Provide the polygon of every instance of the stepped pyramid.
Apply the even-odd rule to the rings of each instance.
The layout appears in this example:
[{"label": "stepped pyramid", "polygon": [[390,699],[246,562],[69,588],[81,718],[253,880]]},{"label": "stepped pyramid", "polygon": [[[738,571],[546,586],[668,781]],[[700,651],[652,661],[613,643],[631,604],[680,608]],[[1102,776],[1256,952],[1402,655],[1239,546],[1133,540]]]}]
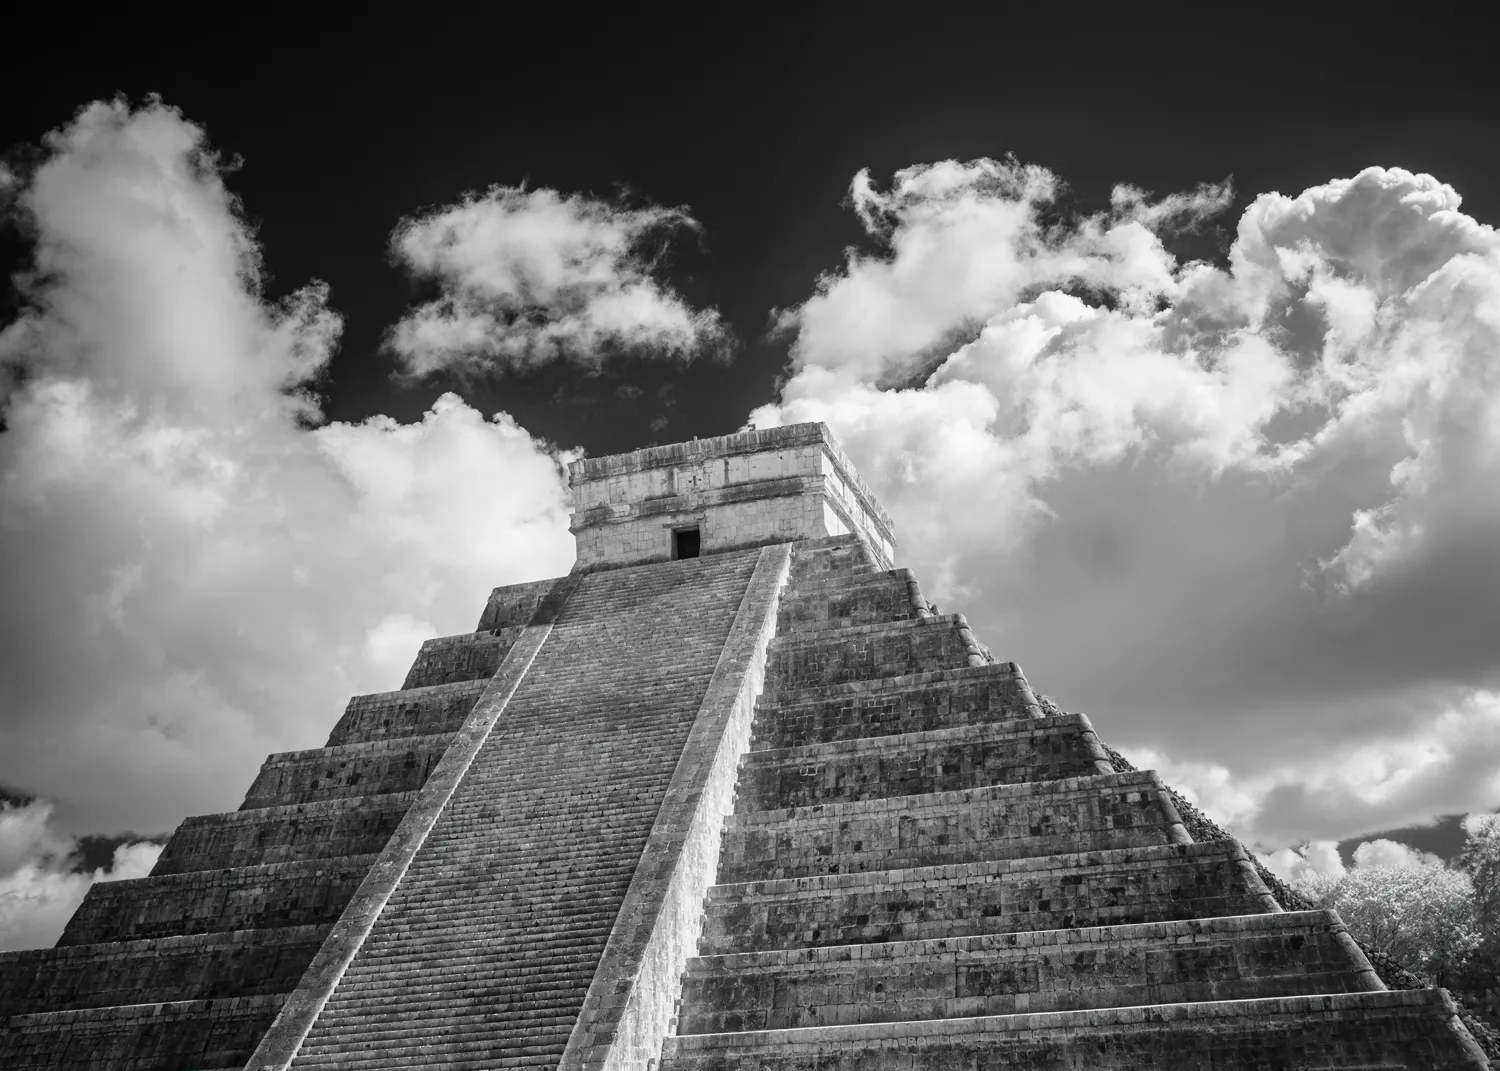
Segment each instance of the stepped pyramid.
[{"label": "stepped pyramid", "polygon": [[571,465],[578,564],[568,577],[495,589],[474,632],[426,642],[400,691],[353,698],[323,748],[270,756],[238,811],[186,819],[147,878],[94,885],[55,948],[0,956],[0,1069],[512,1068],[825,1071],[1477,1069],[1489,1066],[1443,990],[1388,991],[1334,912],[1284,910],[1232,839],[1195,843],[1154,772],[1116,771],[1085,716],[1045,712],[1017,665],[994,660],[959,615],[935,614],[909,571],[893,568],[892,525],[823,424],[803,424],[587,460]]}]

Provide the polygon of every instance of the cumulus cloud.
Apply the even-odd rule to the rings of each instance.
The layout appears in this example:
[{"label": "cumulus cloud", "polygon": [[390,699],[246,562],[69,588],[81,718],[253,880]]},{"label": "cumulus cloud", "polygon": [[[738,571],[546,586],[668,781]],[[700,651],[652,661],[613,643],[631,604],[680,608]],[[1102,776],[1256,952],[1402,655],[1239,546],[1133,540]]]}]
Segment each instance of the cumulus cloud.
[{"label": "cumulus cloud", "polygon": [[1260,856],[1262,861],[1272,873],[1291,884],[1298,884],[1317,879],[1339,879],[1347,873],[1335,841],[1323,840],[1306,843],[1297,848],[1285,848]]},{"label": "cumulus cloud", "polygon": [[16,806],[0,804],[0,951],[44,946],[54,941],[88,889],[96,881],[142,877],[151,872],[162,846],[148,841],[137,841],[116,846],[110,866],[87,870],[77,867],[77,842],[58,831],[51,822],[53,806],[45,801],[32,801]]},{"label": "cumulus cloud", "polygon": [[[1349,872],[1342,860],[1336,841],[1322,840],[1305,843],[1297,848],[1284,848],[1259,856],[1267,868],[1288,883],[1297,884],[1322,879],[1337,880]],[[1443,865],[1439,856],[1386,838],[1378,838],[1360,843],[1352,852],[1354,868],[1382,867],[1411,868]]]},{"label": "cumulus cloud", "polygon": [[[45,141],[44,159],[18,179],[13,214],[35,244],[35,270],[15,281],[25,304],[20,318],[0,335],[0,366],[7,370],[0,441],[0,594],[9,609],[0,626],[0,779],[57,799],[55,822],[63,830],[169,829],[185,814],[233,809],[267,751],[320,746],[349,694],[397,688],[421,634],[471,630],[492,585],[564,573],[572,563],[561,455],[501,413],[488,419],[449,393],[413,425],[382,417],[324,425],[307,385],[327,360],[341,328],[325,287],[315,283],[274,304],[261,293],[259,250],[201,129],[159,102],[134,109],[115,101],[91,105]],[[58,894],[11,893],[28,903],[62,904]]]},{"label": "cumulus cloud", "polygon": [[828,420],[895,517],[904,556],[944,604],[957,600],[1001,657],[1014,657],[1069,709],[1089,708],[1104,736],[1143,750],[1246,835],[1272,845],[1348,837],[1494,804],[1500,763],[1495,724],[1500,662],[1488,641],[1500,613],[1500,237],[1462,211],[1458,192],[1431,176],[1378,167],[1289,196],[1263,193],[1246,206],[1222,261],[1181,263],[1169,250],[1175,231],[1197,228],[1230,204],[1224,185],[1158,198],[1121,186],[1104,212],[1059,222],[1057,176],[1007,160],[908,167],[883,188],[861,171],[849,195],[869,238],[778,323],[793,335],[791,373],[777,401],[749,415],[755,425]]},{"label": "cumulus cloud", "polygon": [[684,208],[632,208],[618,202],[577,194],[565,196],[552,189],[496,186],[483,194],[402,222],[391,237],[395,259],[416,276],[436,282],[442,295],[410,312],[390,333],[389,344],[417,377],[447,368],[465,372],[522,370],[561,360],[596,369],[607,355],[622,354],[685,360],[706,352],[724,352],[725,332],[716,309],[694,309],[655,273],[661,244],[673,231],[698,231],[699,225]]},{"label": "cumulus cloud", "polygon": [[1435,854],[1418,850],[1404,844],[1383,838],[1358,844],[1353,854],[1354,864],[1359,867],[1376,866],[1411,867],[1442,865],[1442,860]]}]

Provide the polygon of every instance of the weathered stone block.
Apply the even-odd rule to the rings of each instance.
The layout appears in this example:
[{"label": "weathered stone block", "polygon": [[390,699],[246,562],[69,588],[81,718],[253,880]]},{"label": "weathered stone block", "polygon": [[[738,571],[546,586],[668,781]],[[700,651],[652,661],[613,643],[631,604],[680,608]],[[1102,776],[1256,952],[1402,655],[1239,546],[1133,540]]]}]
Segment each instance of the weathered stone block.
[{"label": "weathered stone block", "polygon": [[961,614],[919,620],[911,620],[817,633],[797,633],[773,639],[770,651],[772,670],[768,675],[766,699],[780,699],[797,690],[964,667],[982,663],[974,638]]},{"label": "weathered stone block", "polygon": [[706,905],[701,955],[1128,924],[1279,911],[1241,849],[1232,842],[1170,845],[1089,853],[722,885],[711,890]]},{"label": "weathered stone block", "polygon": [[92,1071],[164,1071],[168,1069],[213,1069],[242,1067],[280,1008],[285,995],[259,995],[216,1000],[137,1004],[93,1009],[17,1015],[9,1019],[0,1033],[0,1066],[16,1071],[35,1068],[86,1068]]},{"label": "weathered stone block", "polygon": [[415,689],[490,678],[522,631],[521,626],[501,628],[487,632],[467,633],[431,639],[424,642],[403,684],[403,690]]},{"label": "weathered stone block", "polygon": [[1371,992],[907,1022],[691,1035],[670,1039],[663,1055],[661,1071],[910,1071],[914,1068],[965,1071],[1011,1068],[1039,1071],[1240,1071],[1244,1069],[1317,1069],[1427,1068],[1479,1071],[1488,1065],[1470,1038],[1453,1030],[1456,1008],[1443,989],[1396,992]]},{"label": "weathered stone block", "polygon": [[394,738],[454,732],[459,729],[488,683],[488,678],[476,680],[358,696],[352,698],[325,745],[331,747]]},{"label": "weathered stone block", "polygon": [[1040,711],[1029,685],[1015,663],[1000,663],[865,681],[854,681],[825,688],[805,689],[778,699],[762,698],[753,732],[752,749],[762,750],[879,736],[930,731],[1014,719],[1040,717]]},{"label": "weathered stone block", "polygon": [[782,600],[778,613],[778,635],[787,636],[802,633],[911,620],[925,615],[925,603],[918,603],[920,592],[909,569],[897,569],[859,577],[837,577],[831,580],[804,582]]},{"label": "weathered stone block", "polygon": [[749,753],[742,766],[737,810],[746,811],[806,806],[820,803],[896,797],[1012,783],[1055,780],[1112,771],[1085,718],[1070,714],[1051,718],[974,725]]},{"label": "weathered stone block", "polygon": [[99,1007],[283,993],[292,990],[332,926],[324,924],[72,946],[0,954],[0,1015]]},{"label": "weathered stone block", "polygon": [[569,463],[573,508],[570,528],[576,536],[579,568],[590,570],[665,561],[674,557],[673,530],[689,526],[697,529],[703,554],[852,533],[869,546],[871,554],[888,568],[894,548],[891,520],[865,486],[825,425],[809,423],[746,432]]},{"label": "weathered stone block", "polygon": [[184,820],[169,840],[151,874],[156,875],[378,852],[393,832],[416,795],[413,791],[372,796],[349,797],[321,802],[190,817]]},{"label": "weathered stone block", "polygon": [[1005,1015],[1022,1011],[1037,1012],[1380,990],[1384,988],[1333,912],[1300,912],[1226,917],[1164,923],[944,938],[921,941],[796,949],[707,957],[691,961],[684,982],[681,1034]]},{"label": "weathered stone block", "polygon": [[410,792],[420,788],[448,748],[455,734],[443,733],[273,754],[265,761],[240,810],[315,802],[345,797]]},{"label": "weathered stone block", "polygon": [[552,578],[544,580],[498,587],[491,592],[476,628],[476,632],[485,632],[499,629],[525,627],[532,619],[537,609],[562,578]]},{"label": "weathered stone block", "polygon": [[175,874],[93,884],[65,929],[58,946],[271,927],[315,925],[335,922],[376,858],[375,854]]},{"label": "weathered stone block", "polygon": [[733,815],[726,823],[719,881],[725,883],[1051,855],[1186,842],[1187,838],[1155,774],[1145,773],[1098,775],[1037,784],[1008,785],[920,796]]}]

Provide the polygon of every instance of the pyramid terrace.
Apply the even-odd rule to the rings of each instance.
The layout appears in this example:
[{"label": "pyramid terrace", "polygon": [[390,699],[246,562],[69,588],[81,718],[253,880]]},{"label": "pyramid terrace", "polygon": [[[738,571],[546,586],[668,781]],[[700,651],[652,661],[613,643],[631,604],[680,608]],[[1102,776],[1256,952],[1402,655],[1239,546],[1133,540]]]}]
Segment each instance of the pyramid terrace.
[{"label": "pyramid terrace", "polygon": [[1155,773],[1127,768],[1102,745],[1088,719],[1041,703],[1017,664],[995,659],[959,614],[937,614],[897,558],[894,526],[825,426],[805,423],[579,461],[570,466],[578,563],[568,575],[476,593],[476,630],[425,642],[400,690],[352,698],[322,748],[269,755],[238,810],[185,819],[148,878],[95,884],[55,948],[0,954],[0,1067],[108,1070],[510,1068],[666,1071],[1145,1071],[1477,1070],[1490,1066],[1443,989],[1390,990],[1335,913],[1285,905],[1238,842],[1189,821]]}]

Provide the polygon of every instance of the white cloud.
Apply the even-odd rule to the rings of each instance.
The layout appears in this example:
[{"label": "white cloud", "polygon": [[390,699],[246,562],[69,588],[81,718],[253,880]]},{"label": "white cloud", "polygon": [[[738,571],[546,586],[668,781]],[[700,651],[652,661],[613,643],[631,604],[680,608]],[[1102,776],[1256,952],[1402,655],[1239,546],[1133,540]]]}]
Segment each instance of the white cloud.
[{"label": "white cloud", "polygon": [[1375,866],[1412,867],[1432,865],[1441,865],[1442,861],[1437,855],[1415,849],[1407,845],[1383,838],[1360,843],[1353,852],[1354,864],[1358,867]]},{"label": "white cloud", "polygon": [[[1321,840],[1305,843],[1296,848],[1284,848],[1258,856],[1268,869],[1289,884],[1300,885],[1304,893],[1317,894],[1348,874],[1350,870],[1343,862],[1334,840]],[[1353,868],[1357,870],[1380,867],[1403,868],[1442,867],[1442,860],[1437,856],[1385,838],[1360,843],[1353,852]]]},{"label": "white cloud", "polygon": [[93,882],[141,877],[151,872],[162,846],[148,842],[123,843],[115,849],[110,867],[82,873],[71,866],[76,844],[72,839],[58,832],[51,824],[52,805],[40,800],[17,807],[0,805],[0,951],[47,946],[53,943]]},{"label": "white cloud", "polygon": [[[185,814],[233,809],[267,752],[320,745],[350,694],[397,688],[423,628],[446,634],[473,628],[491,585],[562,574],[572,562],[560,457],[501,413],[488,420],[454,395],[442,395],[420,421],[406,426],[386,417],[317,427],[317,404],[296,392],[327,360],[340,326],[317,283],[272,306],[260,293],[258,249],[197,127],[158,103],[133,111],[119,102],[93,105],[48,140],[46,161],[23,180],[16,206],[36,236],[39,273],[21,283],[30,307],[0,338],[0,366],[25,373],[8,381],[0,446],[0,595],[9,610],[0,623],[0,780],[56,797],[58,826],[72,832],[126,828],[166,832]],[[65,889],[36,867],[16,902],[62,905]]]},{"label": "white cloud", "polygon": [[699,227],[685,209],[638,208],[582,195],[563,196],[554,190],[496,186],[484,194],[403,222],[391,237],[396,259],[419,277],[436,280],[442,296],[411,311],[391,332],[390,344],[414,376],[448,368],[467,372],[521,370],[561,359],[596,369],[611,351],[687,360],[702,352],[720,350],[726,338],[716,309],[695,310],[652,272],[656,265],[647,245],[673,231]]},{"label": "white cloud", "polygon": [[1337,842],[1328,840],[1307,843],[1296,849],[1285,848],[1259,857],[1271,872],[1291,885],[1319,878],[1338,879],[1345,875],[1346,869],[1337,850]]},{"label": "white cloud", "polygon": [[1478,835],[1488,826],[1492,825],[1500,816],[1490,811],[1482,811],[1467,814],[1463,817],[1461,824],[1467,834],[1471,837]]},{"label": "white cloud", "polygon": [[1262,194],[1244,209],[1224,265],[1177,262],[1158,236],[1227,206],[1222,187],[1156,200],[1130,187],[1117,190],[1108,211],[1065,225],[1043,223],[1059,180],[1011,161],[948,162],[898,171],[887,191],[858,174],[850,196],[874,246],[820,279],[811,298],[778,317],[794,335],[792,372],[777,401],[749,415],[757,426],[827,419],[896,519],[903,557],[943,606],[964,610],[999,656],[1015,658],[1068,709],[1089,709],[1104,738],[1146,749],[1238,832],[1271,843],[1343,837],[1493,805],[1500,786],[1500,741],[1494,734],[1500,660],[1486,641],[1500,608],[1500,237],[1462,212],[1457,192],[1430,176],[1379,167],[1290,196]]},{"label": "white cloud", "polygon": [[416,619],[407,614],[392,614],[384,617],[368,630],[365,637],[365,656],[371,665],[385,667],[393,679],[410,665],[412,651],[420,647],[421,642],[436,635],[435,627],[427,622]]}]

